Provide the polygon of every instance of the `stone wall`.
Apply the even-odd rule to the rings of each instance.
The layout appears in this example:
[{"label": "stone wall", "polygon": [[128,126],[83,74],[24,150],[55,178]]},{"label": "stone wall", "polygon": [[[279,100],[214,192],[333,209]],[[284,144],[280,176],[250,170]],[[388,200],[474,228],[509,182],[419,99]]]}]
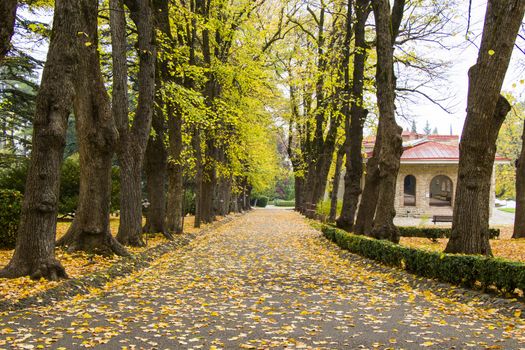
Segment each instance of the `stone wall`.
[{"label": "stone wall", "polygon": [[[396,186],[396,194],[395,207],[397,216],[413,216],[418,217],[422,216],[445,215],[453,215],[453,204],[457,182],[457,164],[401,164]],[[439,207],[430,205],[430,184],[433,178],[439,175],[444,175],[448,177],[452,180],[452,206]],[[404,178],[408,175],[413,175],[416,179],[416,206],[404,206]],[[491,184],[490,211],[491,217],[495,202],[495,173],[493,172]],[[343,171],[338,192],[338,198],[342,201],[344,190],[344,171]],[[364,177],[362,183],[364,186]]]},{"label": "stone wall", "polygon": [[[435,176],[444,175],[452,180],[452,205],[455,193],[457,180],[457,164],[402,164],[397,178],[395,207],[397,216],[414,216],[418,217],[424,215],[430,216],[435,215],[452,215],[452,206],[448,206],[440,207],[430,205],[430,183]],[[404,206],[404,178],[408,175],[413,175],[416,179],[416,206]]]}]

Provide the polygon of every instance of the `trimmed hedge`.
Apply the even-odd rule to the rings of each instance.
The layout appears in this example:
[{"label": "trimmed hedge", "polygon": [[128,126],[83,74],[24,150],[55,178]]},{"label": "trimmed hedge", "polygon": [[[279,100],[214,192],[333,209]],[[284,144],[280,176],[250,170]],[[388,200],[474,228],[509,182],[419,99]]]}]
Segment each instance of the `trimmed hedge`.
[{"label": "trimmed hedge", "polygon": [[0,190],[0,248],[6,248],[11,249],[15,247],[16,240],[20,218],[23,196],[19,191],[13,190]]},{"label": "trimmed hedge", "polygon": [[277,200],[277,198],[274,202],[274,205],[280,207],[294,207],[295,205],[295,200]]},{"label": "trimmed hedge", "polygon": [[257,196],[253,198],[252,197],[251,205],[254,206],[262,208],[266,207],[268,203],[269,199],[268,197],[264,196]]},{"label": "trimmed hedge", "polygon": [[525,292],[525,264],[520,262],[514,262],[501,259],[474,255],[458,255],[433,252],[397,245],[390,242],[352,234],[328,225],[321,225],[321,230],[326,238],[334,242],[342,248],[367,258],[375,260],[387,265],[404,269],[410,272],[425,277],[432,278],[442,281],[471,288],[479,283],[483,289],[492,286],[503,292],[513,292],[517,287]]},{"label": "trimmed hedge", "polygon": [[[445,238],[450,238],[451,232],[451,228],[435,227],[401,227],[398,227],[401,237],[419,237],[432,239]],[[489,238],[494,239],[499,238],[500,234],[500,229],[493,228],[489,228]]]}]

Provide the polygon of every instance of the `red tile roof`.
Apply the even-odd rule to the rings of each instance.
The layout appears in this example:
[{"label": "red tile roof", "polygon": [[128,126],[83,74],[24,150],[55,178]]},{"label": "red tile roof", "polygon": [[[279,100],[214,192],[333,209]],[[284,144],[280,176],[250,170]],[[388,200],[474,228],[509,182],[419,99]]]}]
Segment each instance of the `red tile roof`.
[{"label": "red tile roof", "polygon": [[[401,162],[426,162],[424,161],[433,162],[459,162],[459,146],[455,144],[450,144],[423,139],[413,145],[405,145],[403,153],[401,157]],[[498,161],[510,161],[509,159],[496,155],[495,160]],[[372,157],[372,149],[367,153],[367,157]]]},{"label": "red tile roof", "polygon": [[402,160],[459,160],[459,147],[432,141],[427,141],[429,142],[424,142],[412,147],[405,147],[404,151],[401,157]]}]

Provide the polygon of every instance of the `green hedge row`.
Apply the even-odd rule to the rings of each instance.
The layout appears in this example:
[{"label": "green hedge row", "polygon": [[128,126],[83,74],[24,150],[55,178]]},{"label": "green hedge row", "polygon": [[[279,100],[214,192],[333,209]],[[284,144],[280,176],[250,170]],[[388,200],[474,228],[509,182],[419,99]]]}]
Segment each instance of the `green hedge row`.
[{"label": "green hedge row", "polygon": [[[432,239],[443,238],[449,238],[451,234],[451,228],[435,227],[429,227],[431,228],[423,227],[398,227],[401,237],[420,237]],[[493,228],[489,228],[489,239],[497,239],[500,235],[500,229]]]},{"label": "green hedge row", "polygon": [[387,265],[405,269],[409,272],[425,277],[437,279],[441,281],[472,288],[479,282],[483,288],[492,286],[503,292],[514,292],[517,287],[525,292],[525,263],[515,262],[481,256],[448,254],[428,251],[396,245],[388,241],[378,240],[352,234],[328,225],[322,225],[321,229],[325,237],[335,242],[342,248],[370,259],[375,260]]},{"label": "green hedge row", "polygon": [[277,198],[274,202],[274,205],[280,207],[294,207],[295,205],[295,200],[279,200]]},{"label": "green hedge row", "polygon": [[16,240],[20,218],[23,198],[22,194],[18,191],[14,190],[0,190],[0,248],[6,248],[11,249],[15,247]]}]

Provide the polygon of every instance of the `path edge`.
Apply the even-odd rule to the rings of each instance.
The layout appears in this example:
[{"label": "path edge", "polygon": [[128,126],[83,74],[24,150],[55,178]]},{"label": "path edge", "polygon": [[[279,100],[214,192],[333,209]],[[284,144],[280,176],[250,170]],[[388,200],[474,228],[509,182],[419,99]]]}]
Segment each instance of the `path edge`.
[{"label": "path edge", "polygon": [[178,234],[174,236],[174,240],[166,242],[150,248],[142,252],[128,257],[124,257],[104,270],[99,271],[77,278],[68,279],[57,286],[28,297],[20,299],[14,302],[7,300],[0,300],[0,312],[23,310],[30,307],[39,306],[48,306],[75,296],[89,294],[93,288],[99,288],[116,279],[144,269],[148,267],[156,260],[167,253],[186,246],[198,237],[235,220],[249,212],[249,210],[243,213],[229,214],[223,219],[206,226],[195,233]]}]

